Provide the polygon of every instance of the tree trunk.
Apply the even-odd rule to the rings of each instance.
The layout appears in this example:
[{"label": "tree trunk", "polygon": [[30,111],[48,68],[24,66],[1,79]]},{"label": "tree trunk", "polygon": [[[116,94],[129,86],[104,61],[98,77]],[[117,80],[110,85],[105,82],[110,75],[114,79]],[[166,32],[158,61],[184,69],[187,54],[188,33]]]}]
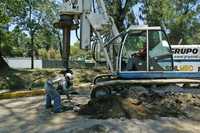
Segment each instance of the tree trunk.
[{"label": "tree trunk", "polygon": [[0,71],[4,69],[8,69],[9,67],[9,66],[5,60],[3,59],[2,54],[2,50],[1,39],[0,42]]},{"label": "tree trunk", "polygon": [[0,71],[4,69],[10,68],[9,67],[7,63],[3,58],[1,54],[1,51],[0,53]]},{"label": "tree trunk", "polygon": [[121,1],[120,0],[117,0],[113,1],[113,13],[111,13],[111,14],[114,19],[116,25],[119,31],[120,32],[121,32],[125,29],[124,24],[124,22],[123,24],[126,14],[125,13],[125,9],[122,8]]},{"label": "tree trunk", "polygon": [[31,35],[31,69],[34,69],[34,36],[32,32]]}]

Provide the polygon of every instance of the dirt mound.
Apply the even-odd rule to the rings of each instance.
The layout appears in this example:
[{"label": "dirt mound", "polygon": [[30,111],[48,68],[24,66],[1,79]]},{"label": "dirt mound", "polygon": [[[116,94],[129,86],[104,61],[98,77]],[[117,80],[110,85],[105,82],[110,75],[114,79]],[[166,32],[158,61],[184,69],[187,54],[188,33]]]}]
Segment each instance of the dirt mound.
[{"label": "dirt mound", "polygon": [[192,114],[191,112],[195,109],[197,113],[200,112],[200,96],[196,95],[188,94],[170,94],[148,93],[143,93],[137,96],[129,96],[128,98],[124,98],[120,96],[113,96],[105,98],[99,99],[90,100],[86,105],[82,106],[79,112],[82,115],[88,115],[92,117],[93,118],[103,119],[110,118],[118,118],[123,117],[130,118],[147,119],[145,118],[167,117],[193,117],[197,114]]}]

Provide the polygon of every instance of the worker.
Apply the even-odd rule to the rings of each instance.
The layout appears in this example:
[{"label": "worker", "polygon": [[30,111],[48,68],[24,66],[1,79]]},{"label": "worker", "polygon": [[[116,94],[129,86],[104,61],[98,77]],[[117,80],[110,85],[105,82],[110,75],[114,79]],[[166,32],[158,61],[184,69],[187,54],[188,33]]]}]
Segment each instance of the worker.
[{"label": "worker", "polygon": [[128,60],[127,66],[126,67],[127,71],[136,71],[137,70],[136,65],[134,61],[134,56],[135,58],[136,54],[131,54],[131,56]]},{"label": "worker", "polygon": [[69,93],[72,89],[73,84],[72,79],[73,81],[73,77],[72,73],[73,75],[72,71],[67,71],[69,72],[65,72],[64,76],[65,78],[61,80],[58,84],[58,85],[57,89],[60,94],[63,94],[67,96],[68,100],[72,99],[69,97]]},{"label": "worker", "polygon": [[[46,90],[46,105],[45,105],[47,109],[52,107],[52,101],[54,101],[54,106],[53,104],[54,111],[55,113],[59,113],[62,112],[61,105],[61,97],[58,90],[56,90],[62,86],[63,91],[66,92],[71,88],[72,84],[71,85],[71,81],[73,78],[72,73],[68,72],[64,72],[65,74],[61,76],[59,76],[53,79],[48,79],[46,83],[45,82],[45,87],[44,87]],[[58,83],[58,85],[56,88],[56,83]]]},{"label": "worker", "polygon": [[137,52],[139,53],[136,53],[137,56],[141,58],[145,58],[146,57],[146,53],[147,49],[148,48],[144,47]]},{"label": "worker", "polygon": [[[137,67],[138,61],[141,61],[147,59],[145,58],[146,56],[146,47],[145,47],[141,49],[136,53],[131,54],[131,56],[128,60],[127,66],[126,67],[127,71],[137,71]],[[141,68],[142,70],[142,67]]]}]

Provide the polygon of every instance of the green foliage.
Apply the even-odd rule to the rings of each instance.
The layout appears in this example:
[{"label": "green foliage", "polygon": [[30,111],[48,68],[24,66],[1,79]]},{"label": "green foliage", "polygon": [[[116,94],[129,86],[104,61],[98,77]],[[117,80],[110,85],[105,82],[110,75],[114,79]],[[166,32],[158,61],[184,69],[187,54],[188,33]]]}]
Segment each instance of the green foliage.
[{"label": "green foliage", "polygon": [[6,31],[0,30],[1,34],[1,51],[2,55],[6,55],[11,57],[18,56],[22,56],[26,55],[26,54],[28,50],[27,46],[27,42],[29,41],[26,34],[22,32],[16,27],[13,31],[10,32]]},{"label": "green foliage", "polygon": [[172,44],[178,44],[181,38],[183,40],[183,44],[190,44],[194,42],[200,42],[200,38],[196,37],[198,36],[193,37],[193,35],[198,35],[199,33],[200,23],[199,18],[200,12],[198,9],[200,5],[198,0],[189,0],[191,1],[185,0],[144,0],[142,1],[143,5],[142,7],[143,9],[143,13],[145,17],[144,19],[148,25],[154,26],[157,25],[163,25],[163,24],[168,28],[170,32],[169,36]]},{"label": "green foliage", "polygon": [[45,27],[41,29],[36,33],[35,38],[35,43],[37,46],[37,48],[46,48],[44,49],[49,50],[51,48],[58,49],[58,46],[59,40],[57,36],[54,32],[50,31],[50,29],[49,29]]},{"label": "green foliage", "polygon": [[46,50],[47,49],[40,49],[38,50],[39,56],[43,59],[48,59],[48,54]]},{"label": "green foliage", "polygon": [[[10,0],[0,1],[0,36],[1,34],[0,40],[1,48],[0,46],[1,55],[8,56],[31,56],[31,49],[33,48],[37,57],[38,50],[42,48],[46,49],[47,51],[51,48],[53,48],[57,51],[58,47],[61,42],[59,35],[59,31],[58,31],[53,27],[53,23],[58,16],[58,9],[57,11],[58,6],[55,1],[47,0],[18,0],[14,1]],[[3,27],[12,25],[13,31],[8,31]],[[56,54],[56,58],[59,58],[58,54]],[[30,40],[33,39],[33,41]]]},{"label": "green foliage", "polygon": [[61,59],[61,57],[59,51],[51,48],[52,49],[47,50],[43,48],[38,50],[39,56],[40,58],[45,59]]},{"label": "green foliage", "polygon": [[71,57],[75,57],[79,56],[82,50],[80,50],[80,46],[78,45],[81,43],[77,42],[72,45],[70,51],[71,49],[71,53],[69,53],[73,56]]},{"label": "green foliage", "polygon": [[10,22],[11,21],[13,17],[17,17],[19,15],[23,13],[23,11],[21,10],[24,5],[24,2],[20,0],[12,1],[14,0],[4,0],[0,1],[0,25],[2,24],[6,24]]},{"label": "green foliage", "polygon": [[59,52],[54,49],[50,48],[52,49],[49,49],[48,53],[49,55],[49,59],[56,59],[58,53],[59,55]]},{"label": "green foliage", "polygon": [[137,23],[135,21],[135,15],[132,8],[136,3],[138,1],[134,0],[111,0],[113,1],[109,0],[104,0],[105,4],[106,2],[106,7],[110,16],[112,16],[114,18],[117,28],[118,26],[119,31],[123,31],[124,30],[126,26],[125,27],[124,22],[127,22],[128,24],[128,25]]},{"label": "green foliage", "polygon": [[81,43],[77,42],[72,45],[71,46],[71,55],[72,59],[92,59],[90,51],[81,50],[79,44]]}]

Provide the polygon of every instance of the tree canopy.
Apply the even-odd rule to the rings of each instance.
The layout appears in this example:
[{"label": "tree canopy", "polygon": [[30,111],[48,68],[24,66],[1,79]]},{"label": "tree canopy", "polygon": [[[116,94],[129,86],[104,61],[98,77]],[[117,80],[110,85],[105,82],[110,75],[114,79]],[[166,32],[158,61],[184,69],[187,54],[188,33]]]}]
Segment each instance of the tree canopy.
[{"label": "tree canopy", "polygon": [[186,44],[199,43],[200,41],[200,37],[196,37],[199,35],[200,31],[200,1],[198,0],[143,0],[141,8],[144,16],[143,19],[149,25],[160,25],[166,27],[169,31],[169,37],[172,44],[178,44],[182,40],[182,44]]}]

